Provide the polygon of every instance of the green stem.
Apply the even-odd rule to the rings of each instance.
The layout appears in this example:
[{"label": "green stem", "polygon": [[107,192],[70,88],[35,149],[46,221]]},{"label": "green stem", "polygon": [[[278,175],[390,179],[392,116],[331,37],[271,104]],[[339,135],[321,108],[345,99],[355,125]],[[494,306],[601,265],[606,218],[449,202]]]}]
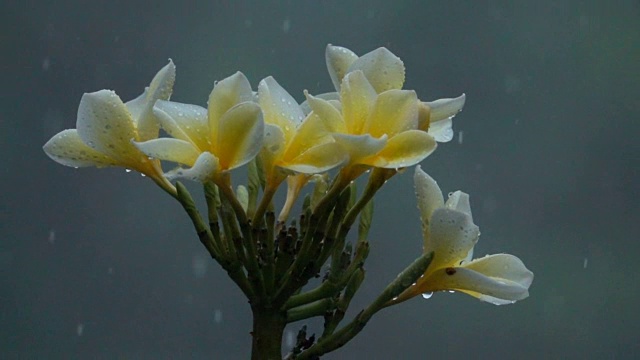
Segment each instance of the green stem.
[{"label": "green stem", "polygon": [[198,235],[200,240],[212,257],[217,260],[221,258],[221,249],[218,248],[216,243],[210,230],[203,220],[195,205],[194,201],[187,189],[179,182],[176,183],[176,197],[190,218]]},{"label": "green stem", "polygon": [[318,342],[295,358],[296,360],[315,359],[324,354],[343,346],[360,332],[365,326],[374,314],[381,310],[391,300],[405,290],[421,276],[428,267],[433,257],[433,253],[423,255],[417,259],[408,267],[398,275],[396,279],[390,283],[376,300],[363,310],[348,324],[339,330],[326,337],[321,337]]},{"label": "green stem", "polygon": [[322,240],[326,237],[325,230],[325,226],[330,216],[331,211],[340,195],[345,189],[351,181],[352,172],[343,170],[337,176],[329,190],[321,200],[314,207],[308,220],[303,226],[302,233],[302,243],[299,251],[294,261],[284,275],[281,284],[276,293],[274,301],[277,304],[283,303],[310,279],[315,273]]},{"label": "green stem", "polygon": [[191,219],[201,241],[211,255],[227,272],[232,279],[250,300],[254,297],[253,292],[246,276],[241,267],[240,263],[231,258],[224,257],[219,255],[224,251],[216,247],[213,236],[210,230],[206,225],[199,213],[191,196],[185,186],[179,182],[176,184],[177,192],[177,198],[180,202]]},{"label": "green stem", "polygon": [[253,315],[253,329],[252,334],[253,338],[252,345],[252,360],[282,360],[282,340],[284,329],[286,325],[286,313],[263,307],[252,307]]},{"label": "green stem", "polygon": [[287,312],[287,323],[290,323],[309,318],[324,315],[328,311],[335,307],[335,300],[331,298],[326,298],[308,304],[293,308],[289,309]]},{"label": "green stem", "polygon": [[274,185],[268,183],[264,190],[262,198],[257,208],[253,217],[253,221],[252,222],[254,227],[259,227],[272,199],[276,192],[281,182]]},{"label": "green stem", "polygon": [[[233,210],[242,235],[240,239],[247,255],[242,257],[243,262],[250,276],[253,280],[256,290],[262,296],[266,293],[264,280],[258,264],[258,255],[256,243],[254,240],[252,230],[248,219],[244,209],[233,192],[229,174],[225,174],[215,181],[223,195],[230,205]],[[236,225],[233,220],[231,225]]]}]

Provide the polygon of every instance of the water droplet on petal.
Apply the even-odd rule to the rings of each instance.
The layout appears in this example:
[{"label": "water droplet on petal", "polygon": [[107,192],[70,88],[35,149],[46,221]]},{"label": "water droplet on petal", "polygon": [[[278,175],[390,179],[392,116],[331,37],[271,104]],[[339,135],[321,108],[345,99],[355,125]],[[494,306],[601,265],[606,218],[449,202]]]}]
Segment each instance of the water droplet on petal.
[{"label": "water droplet on petal", "polygon": [[426,292],[428,293],[423,293],[422,296],[424,299],[429,299],[433,296],[433,292]]},{"label": "water droplet on petal", "polygon": [[124,170],[128,173],[132,171],[131,169],[126,169]]}]

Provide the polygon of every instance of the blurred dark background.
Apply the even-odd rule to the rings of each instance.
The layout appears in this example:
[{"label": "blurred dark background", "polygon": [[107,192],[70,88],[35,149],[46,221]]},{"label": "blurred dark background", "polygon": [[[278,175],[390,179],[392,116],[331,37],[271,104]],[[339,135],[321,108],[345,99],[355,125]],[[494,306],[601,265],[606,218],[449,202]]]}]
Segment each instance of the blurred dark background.
[{"label": "blurred dark background", "polygon": [[[125,101],[138,95],[170,57],[178,70],[173,100],[204,105],[214,82],[242,69],[255,87],[260,79],[271,74],[301,101],[303,88],[318,94],[332,89],[323,58],[326,43],[345,46],[361,54],[383,45],[402,58],[407,68],[406,88],[415,89],[423,100],[467,94],[465,110],[454,120],[456,137],[423,162],[423,168],[436,178],[445,192],[461,189],[471,194],[474,217],[483,232],[475,254],[506,252],[519,256],[536,275],[528,300],[500,308],[461,294],[438,293],[429,300],[418,299],[381,311],[355,340],[326,359],[390,359],[395,358],[630,359],[640,357],[640,326],[638,268],[640,133],[640,3],[636,1],[284,1],[205,1],[189,6],[177,2],[63,1],[4,1],[0,7],[0,31],[3,79],[0,102],[1,197],[0,208],[0,358],[187,358],[248,359],[250,350],[250,311],[246,301],[218,265],[210,261],[179,206],[146,179],[122,169],[70,169],[52,162],[40,148],[57,131],[75,127],[75,114],[82,93],[114,88]],[[367,278],[352,307],[363,307],[420,252],[422,243],[410,171],[391,180],[377,198]],[[290,326],[288,340],[304,324]]]}]

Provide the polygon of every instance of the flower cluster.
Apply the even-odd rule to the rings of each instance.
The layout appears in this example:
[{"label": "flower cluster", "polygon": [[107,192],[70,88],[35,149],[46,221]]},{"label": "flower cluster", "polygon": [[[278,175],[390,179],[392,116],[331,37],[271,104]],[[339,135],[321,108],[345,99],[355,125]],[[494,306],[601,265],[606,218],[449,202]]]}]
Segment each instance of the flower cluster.
[{"label": "flower cluster", "polygon": [[[259,81],[255,92],[245,74],[238,72],[214,84],[206,107],[169,100],[175,79],[175,67],[172,61],[160,70],[140,96],[125,103],[112,91],[104,90],[85,94],[79,104],[76,128],[65,130],[52,137],[43,147],[47,155],[60,164],[74,167],[117,166],[140,172],[180,201],[192,220],[200,238],[214,259],[218,260],[251,301],[256,318],[277,323],[282,331],[286,323],[315,316],[325,316],[325,331],[318,343],[302,353],[300,358],[312,358],[343,344],[356,334],[376,311],[420,294],[446,290],[466,293],[494,304],[510,303],[527,297],[533,274],[514,255],[500,254],[472,260],[473,248],[479,237],[479,229],[473,222],[467,194],[457,191],[445,202],[438,184],[417,166],[415,182],[424,235],[424,254],[387,287],[383,294],[341,331],[333,332],[343,317],[348,303],[364,277],[363,264],[370,246],[366,240],[371,214],[371,199],[384,183],[401,169],[418,164],[435,150],[438,142],[448,142],[453,138],[452,119],[463,107],[465,96],[423,102],[414,90],[404,89],[405,71],[404,62],[384,47],[359,56],[347,48],[328,45],[324,56],[335,91],[314,95],[304,92],[305,100],[301,104],[271,76]],[[184,185],[173,181],[184,178],[204,184],[210,223],[204,223]],[[285,225],[293,205],[308,182],[316,182],[314,193],[306,199],[299,225]],[[324,283],[314,290],[301,294],[301,289],[330,258],[332,262]],[[254,351],[278,354],[277,346],[265,346],[260,319],[254,322]],[[232,187],[231,171],[249,165],[249,186]],[[285,181],[288,193],[276,222],[272,197]],[[353,248],[346,241],[347,233],[359,216],[359,238]],[[354,180],[368,171],[368,184],[357,201]],[[169,137],[161,137],[160,128]],[[162,169],[172,162],[172,169]],[[329,173],[336,175],[328,182]]]},{"label": "flower cluster", "polygon": [[[437,141],[449,141],[452,135],[451,119],[464,105],[464,96],[427,102],[420,101],[414,91],[402,89],[405,71],[402,61],[385,48],[380,48],[359,57],[346,48],[328,45],[326,52],[327,64],[336,92],[314,96],[305,92],[307,99],[301,106],[272,76],[260,81],[257,93],[253,92],[250,83],[242,73],[238,72],[216,83],[209,97],[207,108],[169,100],[175,78],[175,67],[172,61],[159,71],[143,94],[126,104],[112,91],[103,90],[83,95],[79,108],[76,129],[62,131],[45,144],[44,150],[54,160],[64,165],[77,167],[94,166],[120,166],[141,172],[170,189],[165,180],[184,178],[202,182],[218,179],[222,174],[246,164],[259,154],[269,187],[274,188],[293,174],[319,174],[338,167],[352,180],[365,169],[372,167],[395,169],[415,165],[434,151]],[[174,162],[181,166],[163,174],[158,160]],[[160,126],[171,138],[158,137]]]}]

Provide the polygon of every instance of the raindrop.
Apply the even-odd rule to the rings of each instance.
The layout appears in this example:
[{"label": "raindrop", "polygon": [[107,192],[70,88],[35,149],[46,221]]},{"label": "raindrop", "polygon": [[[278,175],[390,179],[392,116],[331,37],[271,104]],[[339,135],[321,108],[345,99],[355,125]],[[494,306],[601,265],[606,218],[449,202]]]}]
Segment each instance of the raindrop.
[{"label": "raindrop", "polygon": [[46,57],[45,57],[42,63],[42,70],[46,72],[47,71],[49,70],[50,66],[50,60],[48,56]]},{"label": "raindrop", "polygon": [[282,30],[284,33],[288,33],[291,27],[291,23],[290,19],[285,19],[283,22],[282,26]]},{"label": "raindrop", "polygon": [[223,314],[221,310],[219,309],[215,309],[214,312],[214,322],[218,324],[219,324],[222,322],[223,318]]},{"label": "raindrop", "polygon": [[293,332],[289,330],[287,330],[286,333],[285,340],[287,347],[292,348],[295,344],[295,337]]},{"label": "raindrop", "polygon": [[422,296],[424,299],[429,299],[433,296],[433,292],[426,292],[428,293],[423,293]]},{"label": "raindrop", "polygon": [[84,324],[80,323],[78,324],[77,325],[76,330],[77,336],[82,336],[84,331]]},{"label": "raindrop", "polygon": [[461,144],[463,143],[463,131],[459,131],[458,136],[458,143]]},{"label": "raindrop", "polygon": [[588,258],[585,257],[583,261],[583,268],[586,269],[588,265]]},{"label": "raindrop", "polygon": [[131,169],[126,169],[124,170],[128,173],[132,171]]},{"label": "raindrop", "polygon": [[51,245],[52,244],[55,242],[56,234],[54,229],[52,229],[49,232],[48,241]]},{"label": "raindrop", "polygon": [[194,255],[192,259],[192,269],[193,273],[196,278],[201,278],[206,274],[207,268],[207,262],[205,257],[198,255]]}]

